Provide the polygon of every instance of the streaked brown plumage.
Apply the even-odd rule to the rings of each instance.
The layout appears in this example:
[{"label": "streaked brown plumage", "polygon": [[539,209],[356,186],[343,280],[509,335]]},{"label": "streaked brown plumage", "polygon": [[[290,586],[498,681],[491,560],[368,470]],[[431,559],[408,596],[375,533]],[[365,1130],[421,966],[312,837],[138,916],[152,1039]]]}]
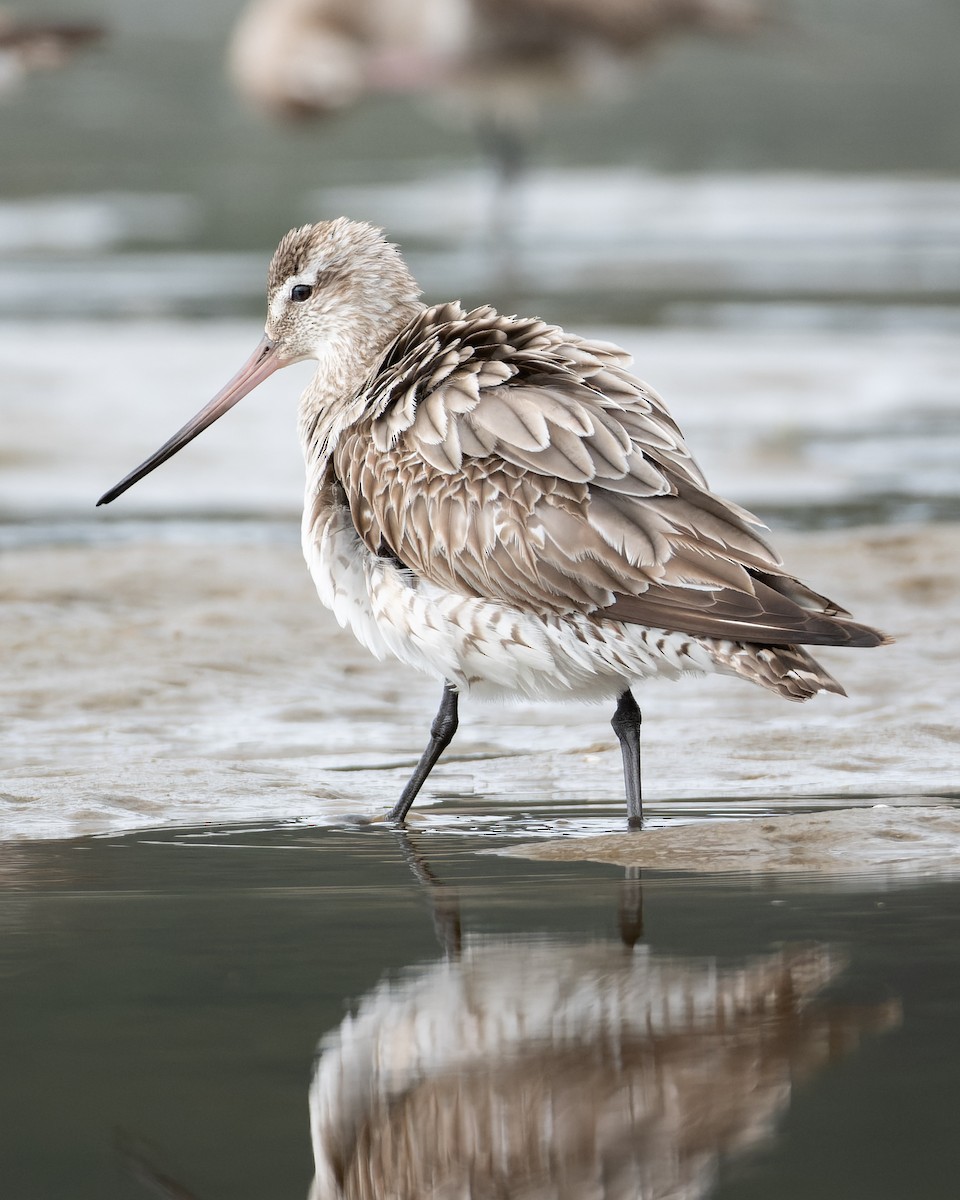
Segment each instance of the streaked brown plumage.
[{"label": "streaked brown plumage", "polygon": [[457,302],[424,307],[406,264],[378,229],[342,218],[291,231],[281,242],[269,269],[267,337],[245,368],[200,414],[100,501],[110,501],[183,446],[275,368],[307,357],[318,360],[317,374],[301,399],[299,422],[308,473],[302,545],[323,602],[379,657],[389,653],[444,680],[443,700],[427,751],[392,814],[400,821],[457,726],[456,693],[620,699],[613,725],[621,741],[630,821],[640,824],[639,716],[629,685],[649,676],[713,670],[740,675],[794,701],[842,688],[804,649],[804,645],[877,646],[887,639],[787,573],[775,552],[759,537],[757,518],[711,492],[661,398],[628,371],[629,357],[616,346],[579,338],[535,318],[505,317],[488,306],[465,313]]}]

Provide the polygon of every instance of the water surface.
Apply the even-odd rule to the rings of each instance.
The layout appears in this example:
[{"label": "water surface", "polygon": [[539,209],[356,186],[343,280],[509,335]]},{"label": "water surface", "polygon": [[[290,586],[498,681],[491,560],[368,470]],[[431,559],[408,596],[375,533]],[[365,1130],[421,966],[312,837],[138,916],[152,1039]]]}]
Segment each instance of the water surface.
[{"label": "water surface", "polygon": [[[590,1121],[588,1080],[615,1079],[653,1104],[666,1071],[676,1104],[633,1133],[661,1167],[673,1152],[688,1166],[689,1197],[952,1197],[960,1161],[950,1126],[960,1058],[960,993],[955,966],[960,900],[956,882],[889,887],[882,882],[655,875],[639,880],[600,866],[536,864],[475,854],[498,843],[498,835],[427,833],[403,841],[389,831],[290,825],[198,829],[10,846],[0,878],[5,895],[0,933],[0,1025],[5,1067],[0,1088],[7,1195],[36,1199],[149,1195],[129,1170],[165,1175],[198,1197],[303,1197],[312,1177],[308,1091],[318,1040],[329,1059],[350,1040],[345,1013],[356,1011],[355,1037],[377,1035],[381,1055],[397,1054],[396,1039],[411,1036],[410,1008],[438,1024],[429,1040],[443,1044],[470,1013],[502,1031],[508,1050],[479,1064],[460,1049],[443,1077],[464,1106],[500,1078],[499,1104],[519,1062]],[[532,1031],[538,996],[574,1021],[577,985],[595,998],[581,1011],[576,1060],[560,1024],[518,1041],[516,975]],[[591,1003],[609,1029],[649,1010],[650,1030],[669,1022],[675,1033],[654,1052],[639,1034],[620,1031],[621,1059],[589,1038]],[[735,1130],[704,1118],[700,1142],[675,1118],[701,1093],[736,1112]],[[802,999],[778,989],[784,955],[801,955],[812,995]],[[559,1144],[545,1175],[561,1193],[572,1164]],[[733,977],[742,980],[736,1003],[711,1001]],[[478,971],[483,958],[501,964],[496,986]],[[771,977],[751,995],[750,971]],[[616,1161],[606,1157],[603,1178],[616,1179]],[[475,990],[457,992],[466,972]]]}]

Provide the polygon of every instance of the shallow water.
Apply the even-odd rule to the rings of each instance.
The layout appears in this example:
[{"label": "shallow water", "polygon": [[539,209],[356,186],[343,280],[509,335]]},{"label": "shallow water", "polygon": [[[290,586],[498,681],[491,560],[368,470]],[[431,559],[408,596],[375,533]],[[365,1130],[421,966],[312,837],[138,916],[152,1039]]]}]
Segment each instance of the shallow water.
[{"label": "shallow water", "polygon": [[[18,1198],[144,1196],[148,1178],[166,1177],[164,1196],[303,1197],[312,1176],[308,1090],[319,1038],[339,1111],[393,1124],[454,1100],[465,1128],[483,1132],[495,1103],[507,1125],[525,1120],[517,1105],[552,1096],[554,1124],[540,1128],[540,1165],[513,1162],[514,1182],[528,1169],[540,1195],[635,1195],[616,1184],[642,1168],[656,1197],[680,1178],[691,1197],[953,1197],[960,1162],[950,1116],[958,1082],[960,1003],[954,951],[960,932],[960,883],[891,886],[870,878],[839,887],[823,880],[669,876],[624,879],[624,871],[585,864],[537,864],[475,854],[499,843],[496,835],[419,834],[403,841],[387,830],[319,829],[297,824],[200,829],[9,846],[0,877],[4,898],[0,935],[0,1117],[5,1133],[4,1191]],[[640,1167],[609,1130],[581,1153],[549,1129],[586,1128],[617,1088],[635,1096],[637,1122],[622,1132],[644,1159]],[[452,1178],[469,1165],[477,1194],[496,1194],[497,1165],[463,1149],[447,1163]],[[346,1053],[362,1063],[372,1038],[381,1072],[330,1078],[330,1063]],[[425,1171],[441,1126],[407,1130]],[[416,1058],[417,1029],[438,1049],[428,1063]],[[538,1026],[538,1003],[567,1016]],[[482,1062],[468,1047],[488,1030]],[[790,981],[783,966],[799,954],[802,968]],[[607,1187],[587,1193],[587,1175]]]},{"label": "shallow water", "polygon": [[[0,817],[7,836],[57,837],[165,824],[303,816],[325,823],[381,815],[394,803],[422,747],[438,700],[438,684],[390,659],[378,663],[319,605],[296,544],[248,541],[159,541],[148,539],[92,545],[15,545],[0,556],[6,685],[0,694],[5,737],[0,747]],[[793,706],[739,680],[717,676],[644,686],[637,693],[644,712],[644,769],[650,816],[676,819],[688,803],[726,802],[748,811],[821,800],[919,802],[960,793],[956,748],[960,683],[952,666],[958,635],[952,618],[960,573],[958,525],[943,525],[780,535],[777,541],[793,569],[900,639],[894,645],[867,651],[822,650],[822,659],[850,692]],[[619,828],[623,819],[620,757],[605,706],[580,703],[484,704],[465,699],[456,740],[435,770],[414,812],[416,821],[495,820],[522,810],[553,818],[586,805],[598,805],[596,832]]]}]

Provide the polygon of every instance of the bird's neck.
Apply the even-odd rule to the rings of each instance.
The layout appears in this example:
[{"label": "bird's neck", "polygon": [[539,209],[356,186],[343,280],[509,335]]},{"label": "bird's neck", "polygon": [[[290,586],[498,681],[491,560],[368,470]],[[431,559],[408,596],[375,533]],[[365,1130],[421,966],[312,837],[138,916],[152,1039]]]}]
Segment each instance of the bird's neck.
[{"label": "bird's neck", "polygon": [[301,396],[298,413],[298,427],[304,455],[308,463],[325,462],[345,429],[349,428],[363,414],[366,404],[366,384],[383,353],[401,330],[425,307],[420,301],[411,301],[392,312],[389,319],[363,329],[354,327],[340,338],[332,338],[317,357],[316,375]]}]

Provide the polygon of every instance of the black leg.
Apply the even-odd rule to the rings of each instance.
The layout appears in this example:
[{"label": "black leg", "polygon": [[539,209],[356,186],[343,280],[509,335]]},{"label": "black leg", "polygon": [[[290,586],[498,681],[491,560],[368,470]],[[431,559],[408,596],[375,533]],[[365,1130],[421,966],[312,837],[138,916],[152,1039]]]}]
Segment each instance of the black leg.
[{"label": "black leg", "polygon": [[642,827],[641,754],[641,713],[631,692],[628,688],[620,695],[615,713],[611,723],[621,745],[629,829],[638,829]]},{"label": "black leg", "polygon": [[389,820],[402,824],[420,789],[439,758],[452,739],[458,727],[458,693],[450,684],[445,683],[439,709],[431,727],[430,740],[400,798],[388,816]]}]

